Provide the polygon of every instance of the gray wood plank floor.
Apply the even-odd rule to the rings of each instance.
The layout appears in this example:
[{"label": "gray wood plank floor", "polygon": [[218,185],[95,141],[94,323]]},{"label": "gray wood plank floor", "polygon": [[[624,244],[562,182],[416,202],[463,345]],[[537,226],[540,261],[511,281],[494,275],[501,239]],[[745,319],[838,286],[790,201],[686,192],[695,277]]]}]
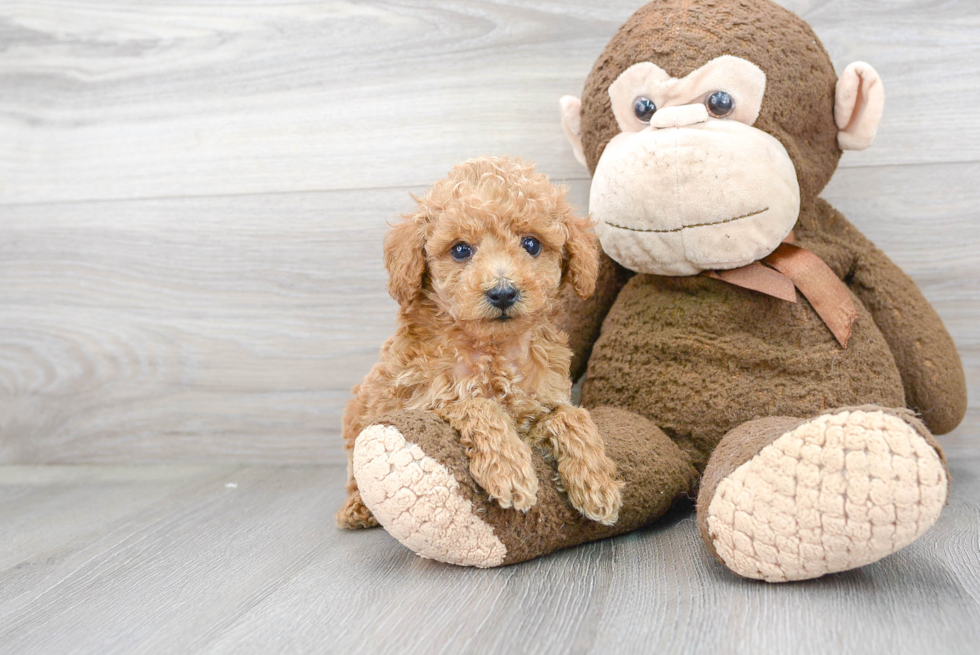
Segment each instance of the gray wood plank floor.
[{"label": "gray wood plank floor", "polygon": [[679,512],[651,529],[574,549],[521,565],[493,570],[464,569],[419,559],[379,529],[341,533],[325,517],[343,498],[340,467],[0,467],[0,642],[4,653],[458,653],[862,653],[975,653],[980,639],[980,456],[953,461],[953,497],[937,524],[909,548],[863,569],[803,583],[772,585],[733,578],[705,551],[690,513]]}]

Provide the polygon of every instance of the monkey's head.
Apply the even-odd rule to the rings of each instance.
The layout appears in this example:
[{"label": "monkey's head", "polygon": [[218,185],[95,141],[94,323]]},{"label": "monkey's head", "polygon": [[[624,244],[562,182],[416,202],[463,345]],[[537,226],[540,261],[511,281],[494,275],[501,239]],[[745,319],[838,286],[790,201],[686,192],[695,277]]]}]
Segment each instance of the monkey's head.
[{"label": "monkey's head", "polygon": [[561,100],[563,127],[577,158],[593,175],[589,206],[605,253],[636,272],[681,276],[707,270],[736,268],[771,254],[794,227],[802,207],[808,207],[831,178],[843,149],[864,149],[872,143],[883,110],[884,91],[876,72],[864,62],[850,64],[838,80],[829,56],[805,21],[768,0],[654,0],[635,13],[609,42],[587,79],[582,100],[568,95]]}]

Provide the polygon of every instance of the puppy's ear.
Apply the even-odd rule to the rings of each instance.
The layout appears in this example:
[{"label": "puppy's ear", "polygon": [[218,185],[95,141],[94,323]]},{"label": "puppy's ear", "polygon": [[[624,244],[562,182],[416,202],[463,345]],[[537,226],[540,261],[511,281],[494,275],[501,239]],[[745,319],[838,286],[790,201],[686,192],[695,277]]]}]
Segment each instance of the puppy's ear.
[{"label": "puppy's ear", "polygon": [[579,297],[585,299],[593,294],[598,273],[599,257],[596,235],[589,230],[591,224],[589,220],[580,218],[570,210],[565,213],[565,224],[568,231],[568,238],[565,244],[564,276],[563,281],[570,283]]},{"label": "puppy's ear", "polygon": [[409,215],[404,217],[402,222],[393,226],[385,236],[384,245],[384,262],[389,275],[388,289],[390,296],[403,306],[408,304],[418,296],[421,291],[426,265],[424,246],[423,218],[418,215]]}]

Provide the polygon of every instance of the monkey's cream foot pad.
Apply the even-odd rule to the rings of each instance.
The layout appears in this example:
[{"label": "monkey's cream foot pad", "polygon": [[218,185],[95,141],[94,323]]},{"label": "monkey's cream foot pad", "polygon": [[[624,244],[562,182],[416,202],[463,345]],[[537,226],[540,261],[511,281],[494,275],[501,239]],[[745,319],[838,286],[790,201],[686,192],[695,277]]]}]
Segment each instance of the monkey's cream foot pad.
[{"label": "monkey's cream foot pad", "polygon": [[910,544],[936,521],[947,499],[948,473],[938,453],[914,427],[897,416],[882,411],[849,411],[819,416],[781,435],[720,482],[707,510],[708,537],[723,562],[738,575],[773,582],[808,579],[869,564]]},{"label": "monkey's cream foot pad", "polygon": [[483,567],[500,566],[506,554],[506,547],[494,534],[493,529],[474,513],[471,502],[464,497],[454,476],[443,464],[425,454],[418,445],[408,442],[397,428],[387,425],[372,425],[361,432],[356,441],[353,457],[353,472],[364,503],[387,532],[407,547],[423,557],[460,565]]}]

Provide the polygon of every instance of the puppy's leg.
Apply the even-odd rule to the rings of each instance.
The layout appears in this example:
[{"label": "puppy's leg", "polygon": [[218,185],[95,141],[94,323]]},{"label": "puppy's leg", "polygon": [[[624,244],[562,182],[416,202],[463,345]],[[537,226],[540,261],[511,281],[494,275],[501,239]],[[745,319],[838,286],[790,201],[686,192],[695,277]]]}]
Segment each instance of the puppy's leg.
[{"label": "puppy's leg", "polygon": [[370,528],[379,525],[370,511],[363,503],[353,475],[352,460],[355,440],[359,433],[365,427],[363,419],[365,411],[364,404],[360,397],[360,385],[353,389],[355,395],[346,406],[344,414],[342,432],[345,443],[345,449],[347,453],[347,481],[346,485],[347,497],[344,503],[335,516],[338,526],[344,529]]},{"label": "puppy's leg", "polygon": [[594,422],[586,410],[568,405],[559,405],[552,412],[541,419],[530,432],[529,439],[534,443],[548,443],[558,463],[558,471],[572,505],[588,518],[606,525],[613,525],[617,520],[622,503],[621,490],[624,483],[616,480],[616,465],[605,453],[605,447]]},{"label": "puppy's leg", "polygon": [[470,471],[475,481],[503,508],[511,507],[524,511],[534,505],[537,499],[538,481],[533,467],[530,448],[520,439],[512,422],[504,410],[496,402],[482,398],[454,402],[436,412],[461,434],[461,441],[470,460]]}]

